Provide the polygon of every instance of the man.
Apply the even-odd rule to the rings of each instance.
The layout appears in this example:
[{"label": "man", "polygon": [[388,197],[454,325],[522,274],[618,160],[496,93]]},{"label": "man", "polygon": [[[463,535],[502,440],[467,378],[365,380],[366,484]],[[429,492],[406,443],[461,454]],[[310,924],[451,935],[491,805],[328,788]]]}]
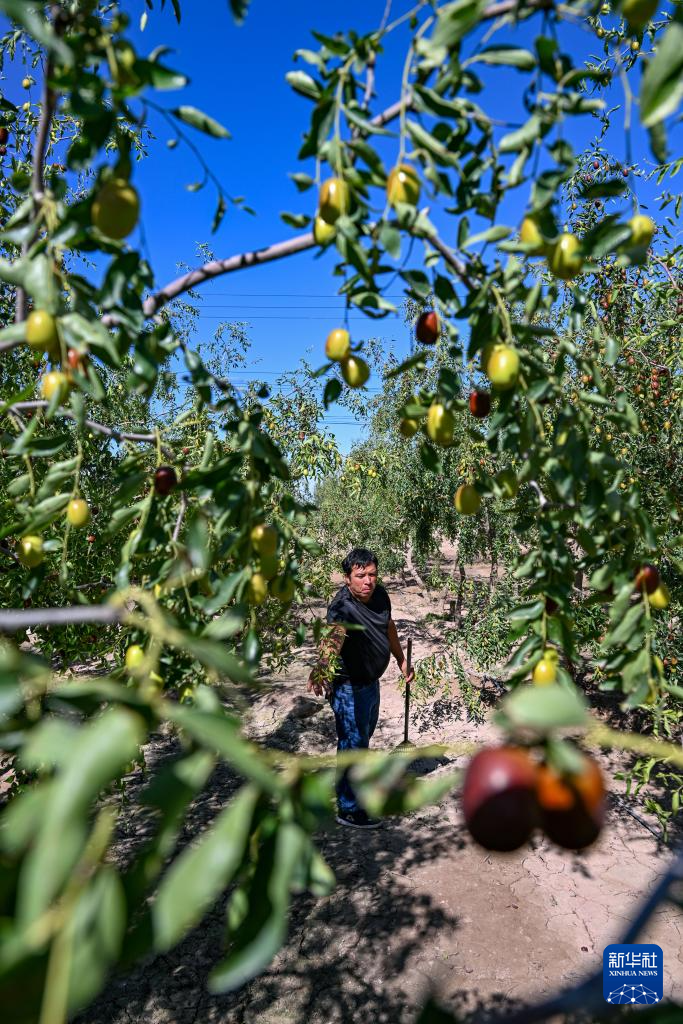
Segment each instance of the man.
[{"label": "man", "polygon": [[[321,643],[318,660],[309,677],[307,690],[329,698],[335,717],[339,751],[367,748],[377,724],[380,702],[379,679],[386,669],[392,653],[408,683],[414,679],[414,672],[408,668],[391,614],[391,603],[385,588],[377,584],[378,560],[374,553],[364,548],[354,548],[341,563],[346,582],[334,597],[327,611],[327,621],[333,628]],[[339,774],[336,785],[338,810],[337,821],[343,825],[359,828],[372,828],[382,824],[376,819],[372,819],[358,804],[349,781],[347,769]],[[347,625],[356,625],[364,628],[346,630]]]}]

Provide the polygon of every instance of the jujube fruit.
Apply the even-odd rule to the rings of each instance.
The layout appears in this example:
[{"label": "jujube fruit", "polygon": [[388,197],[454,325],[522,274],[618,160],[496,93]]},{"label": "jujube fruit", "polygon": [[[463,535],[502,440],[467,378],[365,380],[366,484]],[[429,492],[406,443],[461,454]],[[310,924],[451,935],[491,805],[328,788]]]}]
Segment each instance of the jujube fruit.
[{"label": "jujube fruit", "polygon": [[477,513],[481,505],[481,496],[474,486],[470,484],[464,484],[459,486],[454,496],[454,505],[457,512],[464,515],[473,515]]},{"label": "jujube fruit", "polygon": [[671,598],[670,592],[667,584],[662,581],[656,589],[649,596],[649,603],[651,607],[657,610],[664,610],[669,606]]},{"label": "jujube fruit", "polygon": [[567,849],[578,850],[591,845],[597,838],[603,825],[605,809],[605,788],[600,766],[591,758],[584,755],[584,765],[581,772],[560,774],[548,765],[539,766],[537,774],[537,796],[543,829],[550,839],[558,845]]},{"label": "jujube fruit", "polygon": [[65,374],[60,371],[50,371],[44,375],[41,381],[41,395],[49,402],[55,394],[59,400],[65,397],[69,388],[69,381]]},{"label": "jujube fruit", "polygon": [[67,521],[75,528],[81,528],[87,525],[90,520],[90,509],[87,502],[83,499],[72,499],[68,504],[66,513]]},{"label": "jujube fruit", "polygon": [[101,186],[93,202],[91,212],[93,225],[103,234],[114,240],[120,240],[128,236],[136,226],[139,216],[140,203],[137,191],[129,182],[121,178],[114,178]]},{"label": "jujube fruit", "polygon": [[325,351],[328,358],[334,361],[340,361],[348,356],[350,351],[350,336],[348,330],[341,328],[331,330],[328,334],[325,345]]},{"label": "jujube fruit", "polygon": [[649,216],[642,214],[637,214],[629,220],[628,224],[631,230],[631,245],[645,248],[649,245],[655,232],[655,223]]},{"label": "jujube fruit", "polygon": [[342,178],[332,177],[323,182],[320,189],[318,216],[328,224],[334,224],[339,217],[348,212],[350,205],[350,197],[349,186]]},{"label": "jujube fruit", "polygon": [[491,407],[491,397],[490,393],[483,391],[473,391],[469,397],[469,407],[471,414],[477,418],[484,418],[489,414]]},{"label": "jujube fruit", "polygon": [[462,803],[466,825],[474,839],[486,849],[501,852],[508,852],[518,848],[528,841],[538,821],[538,810],[536,792],[536,766],[527,752],[515,746],[481,750],[470,762],[465,775],[462,794]]},{"label": "jujube fruit", "polygon": [[44,351],[51,355],[55,355],[59,349],[59,339],[56,320],[47,310],[33,310],[26,319],[25,331],[26,341],[31,349],[37,351]]},{"label": "jujube fruit", "polygon": [[132,671],[136,669],[142,664],[146,657],[144,649],[139,645],[130,645],[125,652],[125,666],[128,671]]},{"label": "jujube fruit", "polygon": [[400,164],[393,168],[388,177],[386,191],[388,202],[393,206],[399,203],[403,203],[415,206],[419,200],[420,190],[420,179],[414,168],[406,164]]},{"label": "jujube fruit", "polygon": [[531,256],[539,256],[544,254],[546,250],[546,245],[536,220],[533,216],[526,216],[523,220],[520,229],[520,241],[527,247]]},{"label": "jujube fruit", "polygon": [[513,469],[509,468],[504,468],[496,474],[496,481],[505,498],[512,499],[516,497],[519,491],[519,482]]},{"label": "jujube fruit", "polygon": [[500,344],[494,347],[486,362],[486,373],[495,389],[499,391],[511,390],[517,382],[520,369],[520,360],[518,352],[513,346]]},{"label": "jujube fruit", "polygon": [[418,420],[413,418],[405,417],[400,420],[399,426],[399,430],[403,437],[410,438],[418,431],[420,424]]},{"label": "jujube fruit", "polygon": [[620,11],[631,29],[638,30],[648,23],[655,13],[658,5],[658,0],[624,0]]},{"label": "jujube fruit", "polygon": [[326,245],[336,236],[336,230],[334,225],[330,224],[319,215],[316,215],[314,222],[313,233],[314,239],[318,245]]},{"label": "jujube fruit", "polygon": [[248,603],[252,605],[261,605],[265,600],[268,593],[268,582],[262,574],[257,572],[252,574],[248,582],[245,594]]},{"label": "jujube fruit", "polygon": [[569,280],[575,277],[581,272],[584,260],[580,250],[581,246],[577,237],[570,233],[562,233],[552,247],[548,261],[550,269],[555,276],[563,280]]},{"label": "jujube fruit", "polygon": [[439,337],[440,329],[440,324],[438,315],[434,310],[423,312],[418,319],[415,331],[417,340],[423,344],[431,345],[436,343]]},{"label": "jujube fruit", "polygon": [[166,496],[174,489],[177,484],[177,476],[174,468],[166,465],[157,468],[154,475],[154,488],[156,493],[160,496]]},{"label": "jujube fruit", "polygon": [[642,592],[643,586],[647,593],[651,594],[656,591],[660,584],[660,576],[656,567],[650,564],[644,564],[639,570],[635,579],[635,589]]},{"label": "jujube fruit", "polygon": [[541,658],[534,667],[532,674],[532,680],[535,685],[540,686],[551,685],[555,683],[557,678],[557,657],[553,650],[552,654],[546,650]]},{"label": "jujube fruit", "polygon": [[370,369],[368,365],[362,358],[355,356],[348,356],[340,361],[341,373],[348,386],[355,388],[362,387],[368,379],[370,374]]},{"label": "jujube fruit", "polygon": [[276,528],[269,524],[257,524],[252,529],[250,535],[252,544],[258,553],[263,556],[274,556],[276,552],[278,539],[278,532]]},{"label": "jujube fruit", "polygon": [[426,426],[427,434],[433,442],[441,446],[447,447],[453,444],[453,436],[455,425],[455,420],[453,414],[441,403],[437,402],[433,402],[430,406],[427,413]]},{"label": "jujube fruit", "polygon": [[38,535],[26,535],[20,539],[19,543],[18,556],[20,563],[29,568],[36,568],[44,559],[43,543],[42,538]]}]

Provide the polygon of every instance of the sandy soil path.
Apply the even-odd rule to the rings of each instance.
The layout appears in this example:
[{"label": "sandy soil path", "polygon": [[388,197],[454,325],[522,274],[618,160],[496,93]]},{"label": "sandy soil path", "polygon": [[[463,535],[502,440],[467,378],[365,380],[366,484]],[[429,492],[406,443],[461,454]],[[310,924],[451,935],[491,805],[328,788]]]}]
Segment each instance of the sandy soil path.
[{"label": "sandy soil path", "polygon": [[[414,1020],[428,992],[434,993],[442,1004],[481,1021],[492,1011],[539,999],[599,968],[604,946],[616,940],[641,899],[663,874],[671,856],[640,824],[613,808],[602,838],[584,855],[562,853],[545,840],[507,856],[488,855],[474,844],[464,830],[456,794],[450,794],[441,805],[388,823],[380,830],[361,834],[333,826],[320,837],[320,847],[337,874],[338,886],[327,899],[295,898],[288,941],[265,974],[238,992],[220,997],[207,994],[205,980],[223,945],[223,918],[220,906],[177,949],[110,983],[104,996],[83,1017],[90,1024],[207,1024],[218,1021],[245,1024],[404,1024]],[[304,649],[288,672],[274,678],[252,705],[249,731],[260,740],[292,750],[323,751],[333,748],[335,736],[331,709],[312,705],[303,692],[313,651]],[[444,622],[424,622],[426,613],[444,610],[415,583],[393,580],[387,583],[400,636],[413,636],[416,661],[441,645]],[[665,995],[683,1001],[683,915],[671,905],[662,905],[639,941],[659,943],[665,953]],[[431,721],[422,716],[416,742],[471,740],[480,744],[496,737],[490,721],[470,722],[458,702],[456,689],[450,715]],[[374,746],[391,749],[402,739],[403,704],[393,663],[382,681],[382,709]],[[216,779],[206,808],[217,810],[235,783],[227,775]],[[621,792],[622,783],[611,782],[614,793]]]}]

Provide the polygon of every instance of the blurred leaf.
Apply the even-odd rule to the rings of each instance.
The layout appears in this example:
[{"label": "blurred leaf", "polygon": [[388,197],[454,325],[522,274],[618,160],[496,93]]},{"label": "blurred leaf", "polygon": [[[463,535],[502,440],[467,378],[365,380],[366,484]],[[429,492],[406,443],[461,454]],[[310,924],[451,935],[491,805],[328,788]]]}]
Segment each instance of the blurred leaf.
[{"label": "blurred leaf", "polygon": [[529,684],[518,688],[504,700],[501,710],[514,727],[530,729],[541,734],[561,728],[576,727],[584,727],[587,723],[586,703],[582,695],[575,688],[569,689],[559,684],[555,684],[541,687]]},{"label": "blurred leaf", "polygon": [[273,835],[262,842],[254,874],[246,890],[247,910],[232,937],[232,949],[224,961],[214,968],[209,980],[210,991],[225,992],[237,988],[261,972],[270,962],[282,944],[286,934],[291,885],[310,840],[296,824],[284,823],[279,826]]},{"label": "blurred leaf", "polygon": [[121,881],[114,867],[110,865],[102,865],[94,877],[80,894],[76,902],[69,924],[72,936],[68,989],[68,1005],[71,1013],[85,1006],[99,993],[111,968],[118,959],[126,923],[126,905]]},{"label": "blurred leaf", "polygon": [[186,848],[172,864],[164,876],[154,902],[152,912],[155,934],[156,949],[167,950],[177,943],[187,931],[200,921],[206,911],[229,884],[243,858],[259,793],[255,786],[244,786],[228,806],[191,846]]},{"label": "blurred leaf", "polygon": [[511,45],[500,45],[485,48],[474,55],[469,62],[482,62],[489,65],[503,65],[513,67],[525,71],[533,70],[536,66],[536,59],[530,51]]},{"label": "blurred leaf", "polygon": [[317,101],[321,95],[321,89],[318,83],[309,75],[301,70],[287,72],[285,76],[286,81],[294,91],[306,97]]},{"label": "blurred leaf", "polygon": [[229,0],[230,7],[234,18],[237,24],[242,24],[245,20],[247,11],[249,6],[250,0]]},{"label": "blurred leaf", "polygon": [[144,724],[141,717],[126,709],[112,707],[86,725],[81,726],[78,737],[73,742],[70,760],[57,775],[51,786],[51,799],[36,839],[25,860],[20,879],[17,907],[17,919],[23,926],[31,923],[44,912],[61,890],[80,855],[85,838],[92,802],[102,791],[136,755],[144,735]]},{"label": "blurred leaf", "polygon": [[683,14],[677,9],[663,36],[657,39],[657,51],[653,58],[649,60],[644,72],[640,93],[640,115],[643,125],[650,128],[676,112],[683,96]]},{"label": "blurred leaf", "polygon": [[217,752],[237,769],[240,774],[249,779],[268,792],[275,794],[281,793],[284,787],[277,775],[267,766],[260,756],[257,748],[242,737],[235,723],[223,712],[209,713],[185,706],[168,705],[167,715],[199,743],[208,749]]},{"label": "blurred leaf", "polygon": [[231,135],[229,131],[217,121],[195,107],[186,105],[182,105],[169,111],[182,122],[195,128],[196,129],[216,138],[230,139]]}]

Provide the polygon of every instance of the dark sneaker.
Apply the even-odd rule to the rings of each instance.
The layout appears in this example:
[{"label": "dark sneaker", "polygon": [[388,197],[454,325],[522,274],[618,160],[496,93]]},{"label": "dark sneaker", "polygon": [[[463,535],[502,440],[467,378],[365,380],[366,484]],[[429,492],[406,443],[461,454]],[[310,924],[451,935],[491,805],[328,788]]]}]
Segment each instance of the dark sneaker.
[{"label": "dark sneaker", "polygon": [[370,817],[362,808],[355,811],[343,812],[340,811],[337,815],[337,822],[346,826],[363,829],[370,829],[380,827],[383,822],[379,819]]}]

